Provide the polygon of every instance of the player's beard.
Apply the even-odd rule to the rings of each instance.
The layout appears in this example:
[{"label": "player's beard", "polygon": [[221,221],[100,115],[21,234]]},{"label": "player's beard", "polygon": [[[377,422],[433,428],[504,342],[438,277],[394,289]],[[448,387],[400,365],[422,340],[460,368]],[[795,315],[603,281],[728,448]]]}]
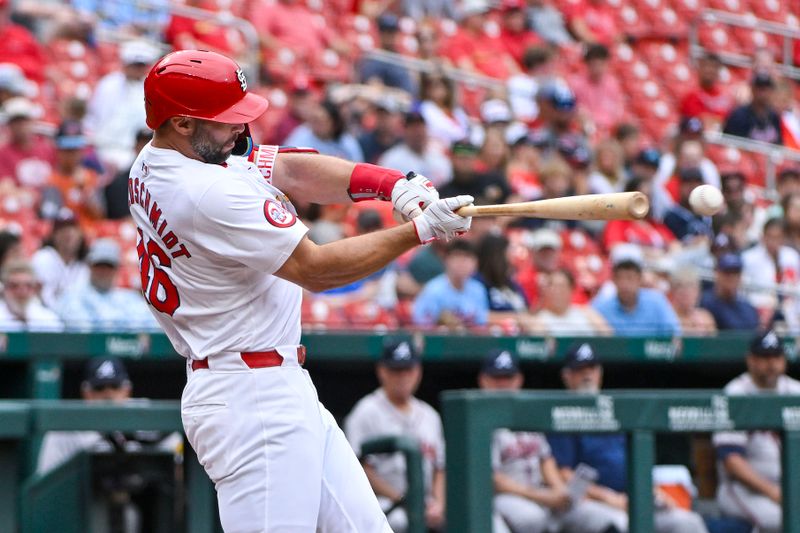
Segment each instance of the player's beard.
[{"label": "player's beard", "polygon": [[229,158],[233,150],[223,150],[223,147],[230,143],[228,142],[221,144],[216,143],[203,123],[199,123],[190,138],[190,144],[195,153],[205,162],[209,164],[222,164]]}]

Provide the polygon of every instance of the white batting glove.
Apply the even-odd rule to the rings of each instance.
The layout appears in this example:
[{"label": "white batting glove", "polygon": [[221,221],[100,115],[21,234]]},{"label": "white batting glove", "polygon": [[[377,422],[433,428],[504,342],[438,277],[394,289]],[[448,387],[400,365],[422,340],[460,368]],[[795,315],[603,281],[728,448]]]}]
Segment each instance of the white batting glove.
[{"label": "white batting glove", "polygon": [[406,179],[401,179],[396,182],[391,193],[391,198],[394,209],[400,213],[406,221],[413,219],[422,214],[423,210],[429,205],[439,199],[439,194],[432,183],[425,176],[417,174],[413,172],[409,172]]},{"label": "white batting glove", "polygon": [[447,241],[470,230],[472,217],[462,217],[453,211],[471,204],[474,200],[473,196],[465,195],[455,197],[437,200],[429,205],[418,217],[413,219],[419,241],[423,244],[439,239]]}]

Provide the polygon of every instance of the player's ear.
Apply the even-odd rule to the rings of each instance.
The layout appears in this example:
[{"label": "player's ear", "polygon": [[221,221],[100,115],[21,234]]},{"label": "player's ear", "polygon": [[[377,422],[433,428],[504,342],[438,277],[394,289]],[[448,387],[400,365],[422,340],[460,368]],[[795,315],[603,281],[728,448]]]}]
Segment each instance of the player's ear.
[{"label": "player's ear", "polygon": [[168,119],[171,126],[175,131],[181,135],[187,136],[192,134],[195,131],[197,120],[190,117],[182,116],[175,116]]}]

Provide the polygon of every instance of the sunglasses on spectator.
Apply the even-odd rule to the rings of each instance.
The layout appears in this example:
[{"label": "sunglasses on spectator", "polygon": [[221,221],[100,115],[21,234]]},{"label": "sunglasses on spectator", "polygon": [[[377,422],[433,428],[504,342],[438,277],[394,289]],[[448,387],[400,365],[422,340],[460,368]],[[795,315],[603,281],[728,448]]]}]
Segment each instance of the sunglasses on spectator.
[{"label": "sunglasses on spectator", "polygon": [[4,286],[9,289],[13,290],[22,288],[33,289],[37,288],[37,283],[32,281],[25,282],[9,281],[4,283]]}]

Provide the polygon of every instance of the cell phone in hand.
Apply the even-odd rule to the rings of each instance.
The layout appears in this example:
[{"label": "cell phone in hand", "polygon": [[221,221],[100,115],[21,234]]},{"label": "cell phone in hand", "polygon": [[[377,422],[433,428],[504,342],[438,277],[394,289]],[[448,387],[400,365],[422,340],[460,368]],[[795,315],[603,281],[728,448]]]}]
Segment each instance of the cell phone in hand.
[{"label": "cell phone in hand", "polygon": [[585,496],[588,489],[598,478],[598,473],[596,469],[584,463],[579,463],[574,470],[574,474],[567,485],[568,492],[573,503],[581,501]]}]

